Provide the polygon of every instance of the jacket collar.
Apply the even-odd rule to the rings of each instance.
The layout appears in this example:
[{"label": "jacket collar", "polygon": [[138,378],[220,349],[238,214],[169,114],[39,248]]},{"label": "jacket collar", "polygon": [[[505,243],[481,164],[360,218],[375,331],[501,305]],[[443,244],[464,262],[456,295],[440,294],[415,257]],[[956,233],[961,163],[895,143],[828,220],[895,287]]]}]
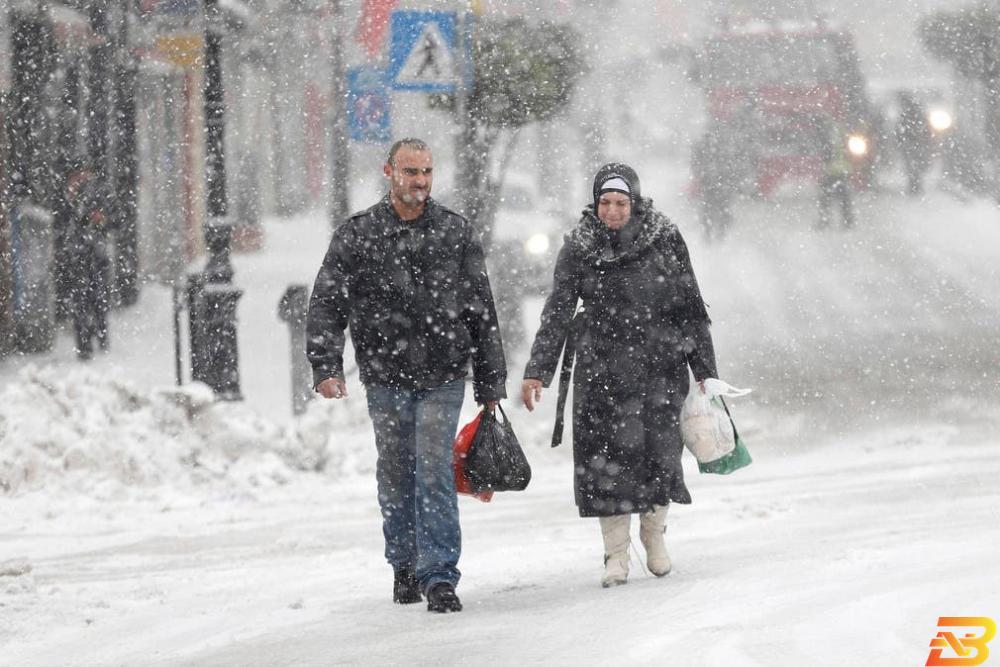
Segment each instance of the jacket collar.
[{"label": "jacket collar", "polygon": [[392,205],[387,192],[382,199],[375,206],[376,218],[380,221],[386,235],[396,235],[405,230],[417,227],[426,227],[430,222],[438,217],[438,210],[439,206],[433,198],[428,197],[423,211],[419,217],[410,221],[403,221]]}]

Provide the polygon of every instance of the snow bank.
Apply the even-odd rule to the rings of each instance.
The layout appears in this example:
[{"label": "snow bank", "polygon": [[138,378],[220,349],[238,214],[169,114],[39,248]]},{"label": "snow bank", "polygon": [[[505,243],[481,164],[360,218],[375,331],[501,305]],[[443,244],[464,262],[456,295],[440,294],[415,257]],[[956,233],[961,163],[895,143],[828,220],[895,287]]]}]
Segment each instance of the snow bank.
[{"label": "snow bank", "polygon": [[28,366],[20,372],[20,377],[0,392],[0,492],[8,494],[44,489],[108,497],[124,487],[159,486],[188,487],[215,483],[254,487],[287,484],[295,475],[320,472],[336,477],[366,473],[374,468],[374,449],[363,412],[338,402],[315,402],[305,415],[284,427],[264,419],[239,402],[216,402],[209,387],[198,383],[177,387],[140,387],[121,373],[99,374],[89,369],[66,371]]},{"label": "snow bank", "polygon": [[0,562],[0,596],[7,596],[23,594],[33,594],[37,590],[32,572],[33,568],[29,561],[23,558],[19,558]]}]

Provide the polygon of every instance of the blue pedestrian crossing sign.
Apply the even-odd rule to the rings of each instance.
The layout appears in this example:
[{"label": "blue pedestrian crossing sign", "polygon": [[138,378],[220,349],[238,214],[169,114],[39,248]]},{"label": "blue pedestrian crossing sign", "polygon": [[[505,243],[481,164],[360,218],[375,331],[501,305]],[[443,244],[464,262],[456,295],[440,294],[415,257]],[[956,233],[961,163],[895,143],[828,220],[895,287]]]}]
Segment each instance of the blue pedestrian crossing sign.
[{"label": "blue pedestrian crossing sign", "polygon": [[388,74],[391,85],[397,90],[423,92],[447,93],[455,90],[460,69],[457,54],[457,43],[456,14],[452,12],[441,12],[400,10],[392,13],[390,24],[391,36]]}]

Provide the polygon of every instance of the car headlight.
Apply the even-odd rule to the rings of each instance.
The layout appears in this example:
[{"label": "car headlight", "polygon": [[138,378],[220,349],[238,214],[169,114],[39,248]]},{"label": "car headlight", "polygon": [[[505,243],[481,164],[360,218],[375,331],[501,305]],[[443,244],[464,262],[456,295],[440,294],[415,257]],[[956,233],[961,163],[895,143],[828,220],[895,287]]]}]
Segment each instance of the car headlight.
[{"label": "car headlight", "polygon": [[529,255],[538,256],[544,255],[548,252],[550,245],[549,237],[543,233],[536,233],[529,237],[524,244],[524,249]]},{"label": "car headlight", "polygon": [[853,134],[848,137],[848,150],[850,154],[856,157],[860,157],[865,156],[868,152],[868,140],[863,136],[859,134]]},{"label": "car headlight", "polygon": [[952,114],[943,109],[932,109],[928,115],[928,123],[935,132],[944,132],[951,128],[953,121]]}]

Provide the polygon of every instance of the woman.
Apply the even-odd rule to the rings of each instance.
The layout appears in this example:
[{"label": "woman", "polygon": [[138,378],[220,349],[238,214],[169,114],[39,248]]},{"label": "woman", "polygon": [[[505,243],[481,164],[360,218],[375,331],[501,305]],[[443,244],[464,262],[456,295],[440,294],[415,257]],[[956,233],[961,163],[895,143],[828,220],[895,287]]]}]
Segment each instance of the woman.
[{"label": "woman", "polygon": [[688,365],[698,382],[717,375],[707,313],[691,267],[687,248],[676,226],[641,196],[638,174],[626,164],[612,163],[601,168],[594,179],[593,204],[586,208],[577,226],[567,235],[556,264],[553,289],[546,302],[522,384],[522,398],[529,411],[552,380],[565,342],[556,431],[552,444],[561,441],[563,404],[575,353],[573,418],[575,498],[581,517],[599,517],[605,546],[603,587],[627,583],[630,517],[640,513],[640,537],[646,551],[648,570],[661,577],[672,568],[663,540],[668,503],[691,503],[683,478],[679,413],[689,388]]}]

